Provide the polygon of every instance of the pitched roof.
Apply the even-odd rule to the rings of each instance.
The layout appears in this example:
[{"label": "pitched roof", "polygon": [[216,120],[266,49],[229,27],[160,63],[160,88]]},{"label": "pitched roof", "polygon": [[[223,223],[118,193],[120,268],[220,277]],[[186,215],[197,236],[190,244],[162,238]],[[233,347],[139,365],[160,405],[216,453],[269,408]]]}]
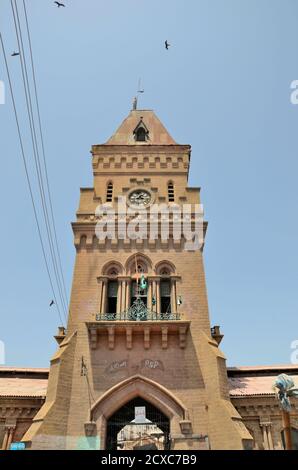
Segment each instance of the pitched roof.
[{"label": "pitched roof", "polygon": [[[237,377],[229,378],[230,395],[232,398],[237,397],[241,397],[270,395],[274,396],[276,394],[272,388],[274,380],[274,376],[244,376],[242,377]],[[298,379],[297,375],[291,375],[292,378],[298,387]]]},{"label": "pitched roof", "polygon": [[[272,389],[274,378],[280,373],[288,373],[293,379],[298,388],[298,365],[280,365],[278,366],[261,366],[229,367],[227,371],[231,398],[238,398],[258,396],[274,396],[274,392]],[[27,397],[40,398],[45,398],[48,381],[49,368],[27,368],[5,367],[0,367],[0,397],[10,397],[23,398]]]},{"label": "pitched roof", "polygon": [[27,397],[44,398],[46,395],[48,379],[40,378],[23,378],[17,377],[11,376],[13,377],[0,377],[0,397]]},{"label": "pitched roof", "polygon": [[[164,126],[152,110],[132,110],[109,140],[107,141],[105,145],[177,145],[176,143]],[[148,129],[149,134],[147,142],[137,142],[135,139],[134,132],[141,120],[147,130]]]},{"label": "pitched roof", "polygon": [[270,395],[274,396],[274,391],[272,387],[275,379],[279,374],[284,373],[288,374],[293,379],[298,388],[298,365],[290,365],[259,366],[228,367],[228,375],[230,394],[231,397],[241,397]]},{"label": "pitched roof", "polygon": [[28,397],[39,398],[45,398],[47,389],[49,368],[36,368],[14,367],[0,366],[0,397],[13,397],[24,398]]}]

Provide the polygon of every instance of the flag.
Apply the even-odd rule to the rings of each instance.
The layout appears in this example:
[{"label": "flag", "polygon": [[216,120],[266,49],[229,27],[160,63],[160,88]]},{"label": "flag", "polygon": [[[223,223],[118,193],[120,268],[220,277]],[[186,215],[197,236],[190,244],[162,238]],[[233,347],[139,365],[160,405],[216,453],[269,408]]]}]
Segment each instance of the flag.
[{"label": "flag", "polygon": [[143,290],[147,289],[147,282],[144,276],[144,274],[142,274],[140,281],[140,286],[141,290]]}]

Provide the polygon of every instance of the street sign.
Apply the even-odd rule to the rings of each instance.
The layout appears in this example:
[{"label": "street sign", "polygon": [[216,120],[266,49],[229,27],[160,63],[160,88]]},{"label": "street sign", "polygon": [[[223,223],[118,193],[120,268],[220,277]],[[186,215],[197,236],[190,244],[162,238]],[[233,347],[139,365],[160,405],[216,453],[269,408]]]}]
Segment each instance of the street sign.
[{"label": "street sign", "polygon": [[15,443],[11,443],[10,448],[10,450],[25,450],[25,443],[23,442],[13,442]]}]

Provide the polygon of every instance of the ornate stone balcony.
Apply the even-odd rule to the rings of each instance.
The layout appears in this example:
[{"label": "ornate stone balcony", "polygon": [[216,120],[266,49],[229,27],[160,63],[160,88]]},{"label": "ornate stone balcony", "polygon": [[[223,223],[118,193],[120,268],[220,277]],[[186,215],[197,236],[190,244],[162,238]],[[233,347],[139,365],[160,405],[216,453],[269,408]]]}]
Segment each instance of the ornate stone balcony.
[{"label": "ornate stone balcony", "polygon": [[95,321],[87,322],[87,326],[89,331],[90,345],[91,349],[97,349],[98,345],[101,340],[107,343],[109,349],[114,349],[115,345],[116,337],[121,335],[126,337],[126,349],[133,349],[134,336],[139,340],[141,336],[145,350],[151,348],[151,334],[159,335],[162,349],[167,349],[168,343],[169,335],[176,335],[180,348],[184,349],[186,345],[186,335],[189,328],[190,321],[183,320],[181,313],[157,313],[147,308],[144,304],[141,299],[136,299],[132,306],[126,311],[119,313],[104,313],[95,315]]}]

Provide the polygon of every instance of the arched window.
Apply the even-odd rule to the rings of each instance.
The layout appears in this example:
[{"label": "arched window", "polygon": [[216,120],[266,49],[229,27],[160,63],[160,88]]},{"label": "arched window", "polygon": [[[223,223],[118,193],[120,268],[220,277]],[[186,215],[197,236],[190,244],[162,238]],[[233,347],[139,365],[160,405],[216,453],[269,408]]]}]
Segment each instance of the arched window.
[{"label": "arched window", "polygon": [[139,127],[136,132],[136,141],[142,142],[146,141],[146,132],[144,128],[143,127]]},{"label": "arched window", "polygon": [[111,182],[109,182],[107,186],[106,201],[107,202],[112,202],[113,198],[113,183]]},{"label": "arched window", "polygon": [[170,202],[174,202],[175,199],[174,194],[174,186],[172,182],[169,182],[168,185],[168,201]]}]

